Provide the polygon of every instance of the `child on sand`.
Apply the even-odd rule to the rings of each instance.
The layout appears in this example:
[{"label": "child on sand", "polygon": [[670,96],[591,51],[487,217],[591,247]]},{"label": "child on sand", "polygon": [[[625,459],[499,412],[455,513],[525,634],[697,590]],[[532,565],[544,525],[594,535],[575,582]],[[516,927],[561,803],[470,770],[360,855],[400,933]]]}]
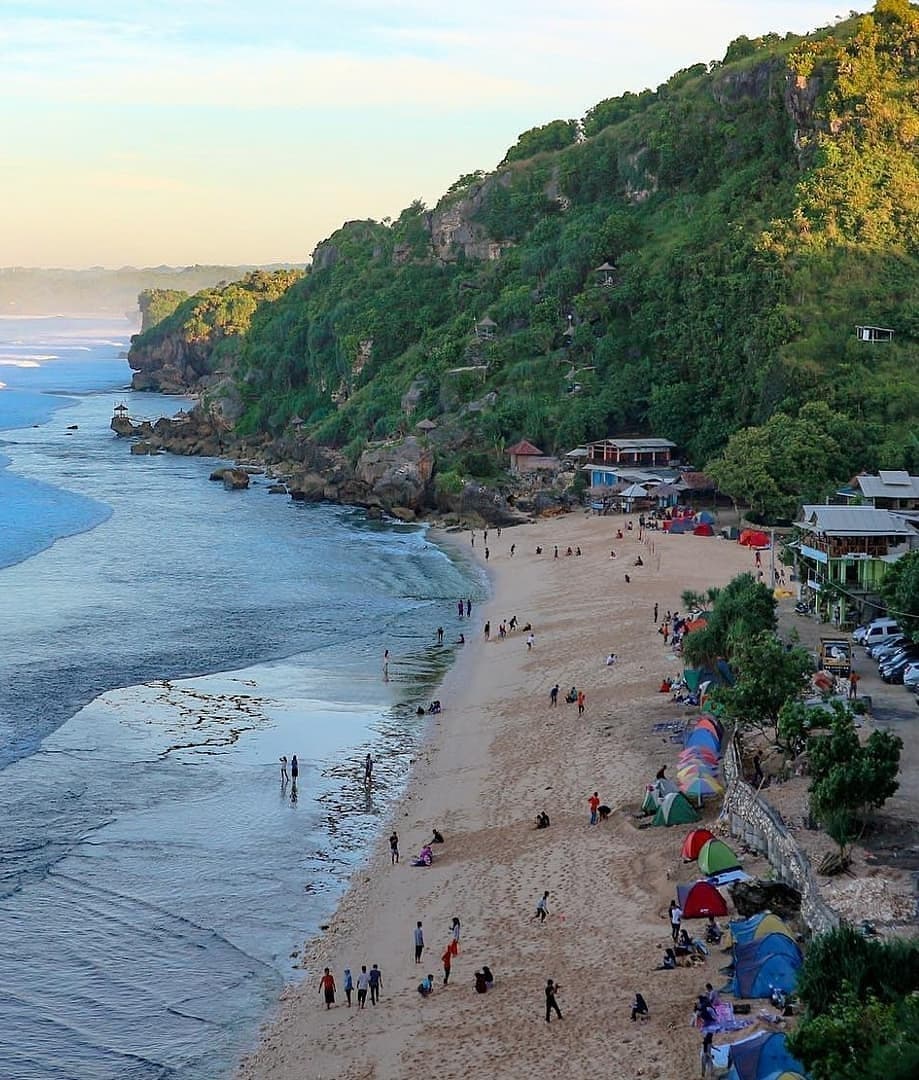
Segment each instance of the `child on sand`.
[{"label": "child on sand", "polygon": [[538,918],[542,924],[544,923],[549,913],[548,910],[548,900],[549,892],[547,889],[543,894],[537,904],[533,918]]}]

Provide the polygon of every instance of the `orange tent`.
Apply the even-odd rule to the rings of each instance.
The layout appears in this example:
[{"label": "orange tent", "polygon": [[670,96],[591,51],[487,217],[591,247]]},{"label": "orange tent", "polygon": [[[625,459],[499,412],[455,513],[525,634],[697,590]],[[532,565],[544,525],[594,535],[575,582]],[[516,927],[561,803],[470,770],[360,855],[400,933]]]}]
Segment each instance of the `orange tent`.
[{"label": "orange tent", "polygon": [[695,861],[702,847],[710,840],[714,839],[714,834],[709,830],[704,828],[700,828],[691,831],[684,841],[682,848],[682,858],[687,861]]}]

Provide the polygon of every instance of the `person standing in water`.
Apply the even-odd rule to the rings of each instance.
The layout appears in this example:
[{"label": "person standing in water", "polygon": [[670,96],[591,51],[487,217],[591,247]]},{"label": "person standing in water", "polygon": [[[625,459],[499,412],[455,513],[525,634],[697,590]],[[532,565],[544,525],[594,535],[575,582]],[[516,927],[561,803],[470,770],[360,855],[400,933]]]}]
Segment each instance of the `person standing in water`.
[{"label": "person standing in water", "polygon": [[289,780],[288,767],[288,760],[286,755],[280,757],[280,777],[282,785],[286,785]]},{"label": "person standing in water", "polygon": [[295,754],[291,757],[290,770],[290,775],[293,783],[296,784],[299,776],[299,765],[297,755]]},{"label": "person standing in water", "polygon": [[365,758],[364,767],[364,780],[365,786],[370,786],[372,782],[372,777],[374,762],[370,753],[368,752]]}]

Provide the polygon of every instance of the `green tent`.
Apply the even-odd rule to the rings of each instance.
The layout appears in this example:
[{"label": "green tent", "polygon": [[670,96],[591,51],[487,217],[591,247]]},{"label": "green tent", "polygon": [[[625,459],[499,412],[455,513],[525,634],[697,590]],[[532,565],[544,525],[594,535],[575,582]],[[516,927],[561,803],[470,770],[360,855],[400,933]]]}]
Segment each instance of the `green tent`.
[{"label": "green tent", "polygon": [[735,869],[739,866],[739,861],[736,855],[729,846],[722,841],[714,838],[705,843],[699,852],[697,859],[700,872],[706,876],[712,876],[725,871]]},{"label": "green tent", "polygon": [[641,812],[647,815],[654,814],[657,810],[659,805],[653,786],[649,786],[646,791],[641,807]]},{"label": "green tent", "polygon": [[652,825],[659,826],[670,826],[689,823],[699,820],[699,815],[683,794],[679,792],[672,792],[664,797],[652,821]]}]

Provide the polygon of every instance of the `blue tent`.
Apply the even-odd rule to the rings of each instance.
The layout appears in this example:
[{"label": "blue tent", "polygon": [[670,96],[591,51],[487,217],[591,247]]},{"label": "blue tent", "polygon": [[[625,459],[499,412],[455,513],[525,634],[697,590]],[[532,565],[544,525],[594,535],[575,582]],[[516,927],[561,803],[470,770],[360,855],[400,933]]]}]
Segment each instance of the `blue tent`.
[{"label": "blue tent", "polygon": [[696,746],[705,747],[720,756],[720,742],[716,736],[706,728],[699,729],[694,727],[690,732],[685,739],[684,743],[687,748]]},{"label": "blue tent", "polygon": [[[792,936],[785,923],[771,912],[762,912],[746,919],[730,921],[729,926],[732,942],[735,946],[745,944],[775,931],[785,932],[788,937]],[[766,926],[762,925],[765,920]]]},{"label": "blue tent", "polygon": [[671,534],[681,534],[693,531],[694,525],[692,519],[676,519],[672,521],[670,527],[667,531]]},{"label": "blue tent", "polygon": [[711,512],[702,510],[694,516],[695,523],[713,525],[715,522],[715,517]]},{"label": "blue tent", "polygon": [[789,992],[796,988],[798,972],[803,961],[798,944],[782,934],[768,934],[764,938],[734,947],[734,973],[726,989],[736,997],[745,998],[769,998],[773,987]]},{"label": "blue tent", "polygon": [[764,1080],[773,1075],[788,1071],[804,1074],[804,1068],[788,1051],[784,1033],[761,1031],[754,1035],[734,1043],[730,1046],[729,1057],[730,1069],[724,1080]]}]

